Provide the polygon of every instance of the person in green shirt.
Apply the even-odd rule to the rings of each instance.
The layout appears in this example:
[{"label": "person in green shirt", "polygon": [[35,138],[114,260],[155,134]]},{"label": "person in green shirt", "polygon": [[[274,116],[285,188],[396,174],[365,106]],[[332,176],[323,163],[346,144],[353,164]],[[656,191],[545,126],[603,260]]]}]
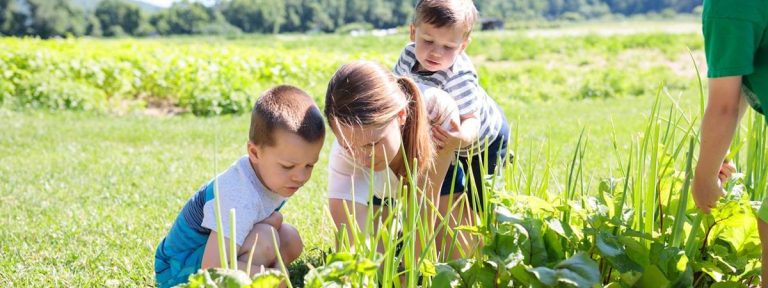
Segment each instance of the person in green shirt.
[{"label": "person in green shirt", "polygon": [[[741,1],[705,0],[702,20],[709,80],[708,101],[701,127],[701,147],[693,181],[693,197],[698,208],[707,214],[716,205],[719,198],[725,194],[722,184],[736,169],[725,158],[735,131],[748,103],[758,112],[765,115],[763,105],[768,105],[768,0],[747,0]],[[768,257],[768,200],[764,200],[757,214],[759,234],[762,244],[762,255],[763,263]],[[763,266],[761,275],[763,280],[768,279],[768,267]]]}]

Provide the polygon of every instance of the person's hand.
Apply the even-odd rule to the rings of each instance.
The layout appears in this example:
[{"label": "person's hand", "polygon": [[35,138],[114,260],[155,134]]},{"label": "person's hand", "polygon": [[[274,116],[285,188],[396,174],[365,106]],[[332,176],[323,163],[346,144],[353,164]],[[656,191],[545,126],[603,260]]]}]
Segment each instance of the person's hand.
[{"label": "person's hand", "polygon": [[707,214],[710,213],[711,209],[715,207],[719,198],[725,195],[725,191],[722,187],[722,182],[718,179],[699,179],[695,178],[693,181],[693,196],[696,206],[703,212]]},{"label": "person's hand", "polygon": [[693,182],[693,196],[696,206],[705,213],[710,213],[711,209],[715,207],[718,200],[727,193],[723,188],[724,183],[737,171],[734,165],[728,161],[724,161],[720,168],[717,179],[703,179],[706,178],[699,175],[695,175]]},{"label": "person's hand", "polygon": [[462,142],[461,132],[460,127],[460,123],[455,119],[450,119],[450,130],[445,130],[442,126],[436,125],[432,125],[432,135],[433,141],[438,151],[445,149],[449,149],[451,151],[457,150],[461,146]]},{"label": "person's hand", "polygon": [[730,162],[731,161],[725,160],[721,166],[719,171],[718,178],[723,185],[727,180],[731,178],[732,174],[736,172],[736,167]]},{"label": "person's hand", "polygon": [[436,88],[430,88],[429,92],[431,92],[426,104],[428,116],[431,126],[441,126],[448,131],[451,128],[449,124],[450,119],[459,119],[459,112],[455,102],[448,94]]}]

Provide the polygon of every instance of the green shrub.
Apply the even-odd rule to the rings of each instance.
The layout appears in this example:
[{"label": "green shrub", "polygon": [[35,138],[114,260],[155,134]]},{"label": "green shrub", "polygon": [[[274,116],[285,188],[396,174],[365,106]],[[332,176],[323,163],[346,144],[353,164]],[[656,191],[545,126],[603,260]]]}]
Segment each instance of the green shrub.
[{"label": "green shrub", "polygon": [[41,108],[55,110],[102,110],[105,103],[106,97],[103,91],[89,85],[70,80],[63,80],[50,77],[44,74],[34,74],[26,81],[22,83],[16,93],[15,101],[16,107],[27,108]]}]

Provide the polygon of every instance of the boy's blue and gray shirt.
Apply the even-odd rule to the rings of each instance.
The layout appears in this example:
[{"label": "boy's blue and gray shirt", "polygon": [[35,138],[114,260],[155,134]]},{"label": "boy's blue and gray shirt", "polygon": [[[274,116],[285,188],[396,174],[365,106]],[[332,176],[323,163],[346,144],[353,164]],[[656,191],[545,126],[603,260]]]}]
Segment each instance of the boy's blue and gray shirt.
[{"label": "boy's blue and gray shirt", "polygon": [[418,62],[415,55],[415,43],[410,43],[404,48],[393,70],[396,75],[408,77],[421,84],[441,89],[448,93],[456,102],[462,117],[474,114],[480,121],[481,125],[478,140],[475,144],[459,150],[459,155],[467,157],[471,148],[476,156],[485,148],[485,138],[490,142],[496,138],[502,126],[504,119],[498,106],[492,98],[488,96],[485,90],[479,85],[478,76],[474,67],[467,55],[463,52],[457,57],[454,64],[449,69],[432,72],[421,72],[416,70]]},{"label": "boy's blue and gray shirt", "polygon": [[[235,238],[237,245],[242,246],[253,225],[262,221],[281,208],[286,199],[266,188],[256,175],[250,163],[249,158],[245,155],[233,163],[227,170],[205,185],[189,199],[178,215],[168,234],[160,243],[156,252],[156,272],[160,286],[167,284],[176,283],[176,278],[181,280],[186,279],[184,275],[194,273],[201,265],[200,260],[211,231],[215,231],[229,238],[231,229],[229,219],[230,209],[234,208],[236,217]],[[215,215],[214,186],[217,181],[218,187],[222,220],[222,227],[217,228]]]}]

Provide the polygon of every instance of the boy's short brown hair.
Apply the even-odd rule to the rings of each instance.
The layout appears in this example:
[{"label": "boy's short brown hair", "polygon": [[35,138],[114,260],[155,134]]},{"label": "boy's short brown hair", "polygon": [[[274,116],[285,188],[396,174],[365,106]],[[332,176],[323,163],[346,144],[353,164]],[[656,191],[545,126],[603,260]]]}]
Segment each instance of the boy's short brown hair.
[{"label": "boy's short brown hair", "polygon": [[465,37],[469,36],[475,22],[478,17],[478,12],[472,0],[419,0],[416,6],[412,24],[416,26],[423,23],[431,24],[438,28],[448,26],[455,28],[463,29]]},{"label": "boy's short brown hair", "polygon": [[322,114],[312,98],[302,90],[296,87],[288,85],[280,85],[264,91],[255,103],[252,111],[249,135],[249,139],[253,144],[270,146],[275,144],[274,133],[275,129],[282,129],[298,135],[308,142],[314,142],[323,139],[325,132],[325,126]]}]

